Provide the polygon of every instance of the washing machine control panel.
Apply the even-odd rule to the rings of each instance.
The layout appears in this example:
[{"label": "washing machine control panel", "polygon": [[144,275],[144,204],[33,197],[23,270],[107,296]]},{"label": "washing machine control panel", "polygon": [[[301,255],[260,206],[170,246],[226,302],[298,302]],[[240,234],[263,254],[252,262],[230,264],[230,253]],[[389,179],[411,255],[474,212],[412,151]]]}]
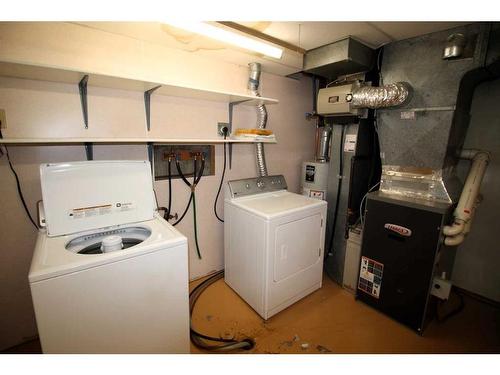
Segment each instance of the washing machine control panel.
[{"label": "washing machine control panel", "polygon": [[286,181],[283,175],[275,175],[271,176],[266,176],[254,178],[244,179],[238,180],[228,181],[229,189],[232,198],[240,197],[254,194],[271,192],[281,190],[286,190],[287,186]]}]

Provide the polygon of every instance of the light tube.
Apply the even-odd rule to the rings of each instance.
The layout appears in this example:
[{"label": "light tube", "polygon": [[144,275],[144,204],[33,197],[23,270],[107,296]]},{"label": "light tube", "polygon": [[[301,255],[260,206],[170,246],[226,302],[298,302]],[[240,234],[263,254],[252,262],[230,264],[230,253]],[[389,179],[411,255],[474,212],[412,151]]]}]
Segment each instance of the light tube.
[{"label": "light tube", "polygon": [[210,24],[203,22],[168,21],[166,23],[172,26],[205,36],[219,41],[245,49],[260,53],[264,55],[278,59],[282,58],[283,49],[271,45],[226,29],[214,26]]}]

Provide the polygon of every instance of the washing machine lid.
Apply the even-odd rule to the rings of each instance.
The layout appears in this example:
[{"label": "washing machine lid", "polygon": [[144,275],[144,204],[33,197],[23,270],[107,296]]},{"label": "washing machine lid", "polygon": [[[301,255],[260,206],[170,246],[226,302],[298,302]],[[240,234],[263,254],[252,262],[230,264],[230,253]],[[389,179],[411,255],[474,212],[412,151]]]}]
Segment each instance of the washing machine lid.
[{"label": "washing machine lid", "polygon": [[252,195],[232,200],[232,203],[240,207],[257,215],[270,219],[297,212],[302,210],[315,208],[328,205],[326,201],[311,198],[301,195],[283,190],[276,192]]},{"label": "washing machine lid", "polygon": [[111,226],[144,221],[153,219],[155,204],[150,163],[146,161],[86,161],[65,163],[43,164],[40,167],[41,183],[47,235],[51,237]]}]

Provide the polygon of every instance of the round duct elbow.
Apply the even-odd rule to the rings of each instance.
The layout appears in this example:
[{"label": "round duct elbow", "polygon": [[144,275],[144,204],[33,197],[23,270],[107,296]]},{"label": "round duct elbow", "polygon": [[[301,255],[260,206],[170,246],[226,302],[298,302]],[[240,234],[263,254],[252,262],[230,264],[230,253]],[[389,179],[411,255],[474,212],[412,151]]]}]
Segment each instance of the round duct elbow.
[{"label": "round duct elbow", "polygon": [[353,107],[358,108],[367,108],[374,109],[398,106],[404,105],[410,100],[411,86],[405,82],[398,82],[378,87],[363,86],[355,90],[352,94],[352,98],[351,102]]}]

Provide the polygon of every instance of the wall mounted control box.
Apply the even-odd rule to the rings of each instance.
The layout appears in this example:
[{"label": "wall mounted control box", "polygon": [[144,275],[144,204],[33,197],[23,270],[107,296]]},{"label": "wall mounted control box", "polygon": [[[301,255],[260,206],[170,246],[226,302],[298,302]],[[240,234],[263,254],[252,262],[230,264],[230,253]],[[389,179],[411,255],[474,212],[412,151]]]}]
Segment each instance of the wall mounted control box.
[{"label": "wall mounted control box", "polygon": [[324,116],[357,116],[364,117],[367,111],[363,109],[353,107],[351,102],[352,96],[352,92],[360,86],[359,80],[345,84],[340,84],[321,89],[318,91],[317,110],[318,114]]}]

